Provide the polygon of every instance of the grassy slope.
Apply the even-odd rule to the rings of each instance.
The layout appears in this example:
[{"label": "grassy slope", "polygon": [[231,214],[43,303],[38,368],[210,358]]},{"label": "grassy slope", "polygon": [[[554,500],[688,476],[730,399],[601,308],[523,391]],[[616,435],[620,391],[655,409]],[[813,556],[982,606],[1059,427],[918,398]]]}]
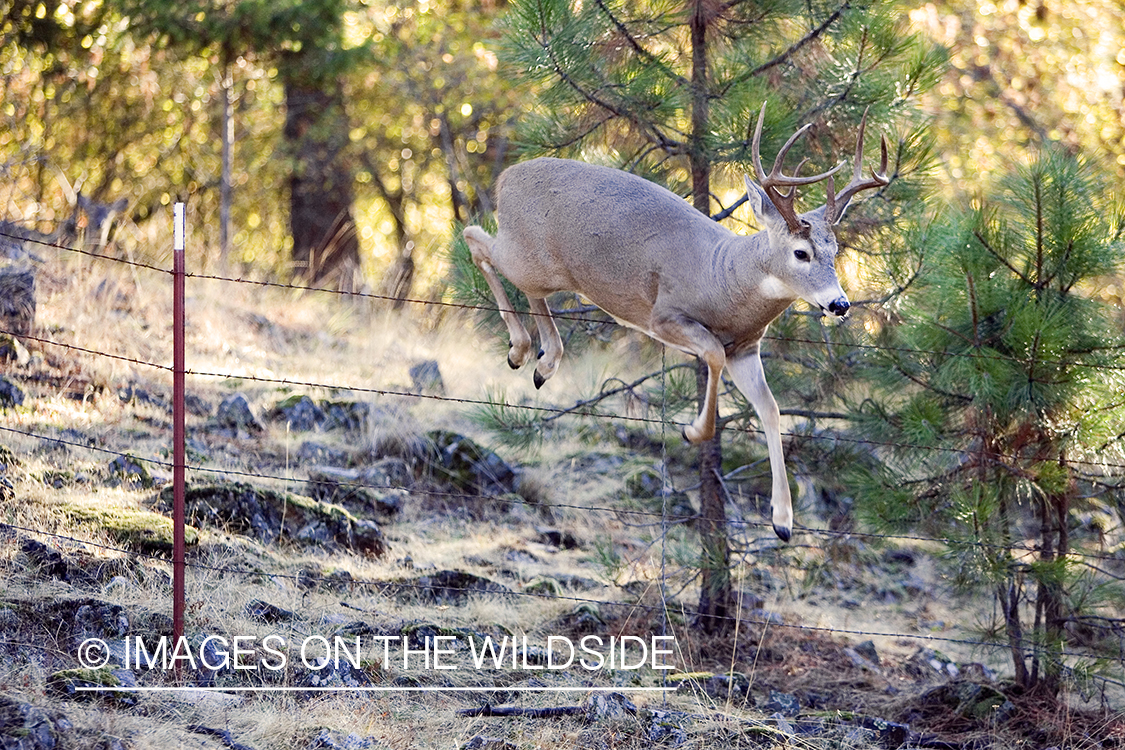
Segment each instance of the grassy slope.
[{"label": "grassy slope", "polygon": [[[393,633],[415,620],[490,633],[567,634],[582,606],[598,611],[606,632],[656,635],[663,628],[653,609],[605,605],[619,600],[657,606],[661,558],[658,528],[600,508],[617,507],[625,475],[660,458],[621,446],[612,424],[572,421],[550,435],[537,452],[504,456],[522,465],[544,507],[502,506],[434,495],[412,496],[401,518],[384,528],[393,549],[380,561],[282,543],[266,546],[210,529],[193,550],[187,593],[189,632],[248,636],[330,634],[336,627],[359,619],[378,632]],[[39,539],[88,566],[131,557],[97,545],[120,548],[123,538],[103,522],[108,515],[134,522],[148,509],[153,490],[114,486],[106,467],[113,455],[77,446],[81,443],[157,461],[168,461],[169,414],[157,404],[124,403],[116,394],[128,382],[163,398],[170,392],[170,374],[138,362],[170,363],[170,282],[149,272],[56,264],[41,274],[38,324],[42,337],[120,356],[117,360],[32,342],[33,363],[11,370],[30,396],[23,408],[0,415],[0,426],[63,438],[66,447],[5,431],[0,438],[20,459],[14,496],[1,507],[6,522],[80,540]],[[166,562],[146,557],[115,569],[117,575],[72,582],[50,580],[28,563],[15,534],[0,549],[5,609],[18,613],[9,626],[30,649],[8,649],[0,666],[1,691],[65,711],[77,728],[74,744],[94,746],[102,734],[127,738],[131,747],[219,746],[218,741],[185,732],[192,722],[227,728],[238,741],[260,748],[304,748],[323,726],[377,738],[389,747],[454,747],[478,734],[504,737],[519,747],[646,747],[650,742],[638,722],[588,724],[575,720],[458,718],[456,710],[505,696],[449,694],[330,694],[307,700],[290,694],[249,695],[222,707],[159,695],[140,698],[141,710],[65,700],[45,689],[49,673],[73,665],[74,645],[51,619],[48,603],[88,596],[123,605],[133,622],[157,631],[171,609]],[[378,303],[192,279],[188,292],[188,368],[196,372],[231,374],[231,378],[191,376],[188,390],[213,405],[230,392],[242,392],[259,414],[292,392],[338,398],[341,392],[311,385],[281,385],[247,377],[395,392],[409,391],[408,367],[422,359],[438,360],[449,398],[475,400],[503,390],[509,402],[564,406],[596,392],[604,378],[642,375],[659,361],[649,349],[628,342],[570,359],[540,394],[534,391],[529,373],[508,371],[500,342],[480,339],[466,315],[438,308],[389,313]],[[921,548],[910,571],[889,562],[884,550],[852,541],[826,547],[777,547],[764,529],[734,572],[749,617],[754,595],[792,626],[971,638],[973,604],[956,601],[942,583],[941,567]],[[901,664],[925,642],[909,637],[873,638],[884,661],[880,670],[856,666],[841,649],[866,638],[740,622],[738,633],[715,639],[701,637],[675,610],[677,601],[689,608],[698,597],[680,563],[694,556],[692,534],[676,528],[664,549],[673,602],[670,626],[677,637],[676,665],[685,672],[738,670],[750,676],[759,701],[773,689],[825,696],[820,710],[855,710],[894,718],[925,686]],[[205,417],[189,417],[189,435],[200,441],[188,462],[223,470],[269,476],[261,484],[299,492],[306,469],[295,456],[307,438],[359,454],[413,441],[428,428],[452,429],[491,442],[469,417],[472,404],[352,391],[354,397],[383,405],[392,412],[360,436],[295,434],[272,424],[263,436],[231,440],[207,431]],[[432,568],[468,570],[524,592],[549,575],[574,575],[608,584],[587,592],[563,590],[564,597],[473,598],[462,606],[411,604],[364,585],[301,587],[296,576],[346,571],[357,581],[388,581],[416,575]],[[667,700],[636,695],[635,702],[696,714],[687,746],[708,746],[756,737],[765,713],[685,690]],[[266,625],[245,616],[246,602],[259,598],[300,613],[296,624]],[[657,674],[646,672],[557,677],[561,684],[657,684]],[[487,686],[525,677],[463,669],[440,677],[456,686]],[[949,722],[933,724],[965,737],[975,733],[1017,741],[1019,730]],[[538,541],[541,524],[573,532],[580,548],[560,551]],[[1003,668],[1003,655],[974,653],[970,647],[941,641],[939,648],[960,662],[992,658],[991,667]],[[520,705],[543,706],[580,702],[585,695],[524,694]],[[371,665],[370,674],[383,685],[403,676],[403,670]],[[800,742],[821,748],[842,740],[829,736]],[[807,502],[798,512],[809,526],[819,524]],[[692,484],[690,467],[682,465],[677,487]],[[416,677],[424,683],[437,677],[424,669]],[[159,482],[169,470],[149,465]]]}]

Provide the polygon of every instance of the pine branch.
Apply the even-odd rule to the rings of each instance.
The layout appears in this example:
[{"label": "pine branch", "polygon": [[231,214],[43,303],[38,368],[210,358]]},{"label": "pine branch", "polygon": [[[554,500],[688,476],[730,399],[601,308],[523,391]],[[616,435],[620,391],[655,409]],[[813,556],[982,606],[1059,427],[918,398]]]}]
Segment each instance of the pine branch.
[{"label": "pine branch", "polygon": [[744,74],[731,80],[719,93],[719,97],[725,96],[731,89],[767,71],[784,63],[807,45],[821,36],[842,16],[845,11],[850,9],[850,0],[846,0],[823,22],[799,40],[795,42],[779,55]]},{"label": "pine branch", "polygon": [[598,6],[617,29],[637,55],[656,66],[666,75],[680,86],[686,88],[691,87],[691,82],[687,79],[671,70],[653,54],[643,47],[639,43],[627,28],[624,23],[617,18],[608,7],[604,0],[597,0]]},{"label": "pine branch", "polygon": [[584,413],[579,410],[599,403],[612,396],[627,392],[631,392],[637,387],[646,381],[657,377],[667,372],[677,369],[694,367],[694,365],[686,364],[679,364],[660,371],[647,374],[630,383],[624,383],[619,387],[606,391],[602,391],[596,396],[590,399],[579,401],[572,406],[554,413],[542,419],[541,423],[546,424],[568,414],[577,414],[581,416],[595,416],[591,413]]},{"label": "pine branch", "polygon": [[[646,122],[633,113],[619,108],[609,101],[586,89],[565,69],[555,53],[554,47],[546,37],[546,29],[543,30],[544,37],[536,40],[546,54],[556,75],[568,86],[586,101],[610,113],[616,117],[631,123],[648,139],[669,153],[679,154],[687,152],[686,144],[669,137],[660,130],[655,123]],[[598,125],[605,125],[604,121]]]}]

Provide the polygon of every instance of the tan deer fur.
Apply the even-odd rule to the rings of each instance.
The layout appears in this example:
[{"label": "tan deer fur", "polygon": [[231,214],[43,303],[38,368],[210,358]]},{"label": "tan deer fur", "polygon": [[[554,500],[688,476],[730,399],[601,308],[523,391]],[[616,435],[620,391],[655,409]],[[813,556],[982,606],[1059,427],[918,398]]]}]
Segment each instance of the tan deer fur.
[{"label": "tan deer fur", "polygon": [[780,161],[803,128],[780,151],[772,173],[766,176],[757,155],[762,123],[760,115],[754,145],[759,184],[746,178],[749,201],[764,230],[749,237],[735,234],[662,187],[624,171],[555,158],[539,158],[509,167],[500,177],[497,195],[500,228],[495,239],[477,225],[463,230],[474,261],[485,276],[510,334],[509,365],[518,369],[530,359],[533,344],[504,290],[498,274],[502,274],[527,296],[542,344],[534,381],[539,388],[558,368],[564,348],[544,298],[557,291],[576,291],[618,320],[668,345],[698,357],[707,365],[708,379],[702,412],[682,432],[695,444],[714,436],[719,381],[724,367],[759,415],[769,454],[772,476],[772,522],[778,537],[789,540],[794,519],[781,442],[779,409],[764,377],[759,346],[769,324],[798,298],[841,317],[850,307],[833,267],[838,248],[831,224],[837,222],[856,191],[886,184],[886,142],[881,169],[868,180],[861,180],[862,125],[857,150],[856,179],[837,196],[829,186],[830,205],[797,216],[791,207],[795,186],[831,178],[832,172],[805,178],[782,175]]}]

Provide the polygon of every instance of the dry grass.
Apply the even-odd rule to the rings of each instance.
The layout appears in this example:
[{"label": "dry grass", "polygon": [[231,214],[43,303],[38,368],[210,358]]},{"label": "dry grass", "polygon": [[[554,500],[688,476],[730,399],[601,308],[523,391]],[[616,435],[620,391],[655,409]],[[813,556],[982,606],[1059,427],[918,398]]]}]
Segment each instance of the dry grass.
[{"label": "dry grass", "polygon": [[[771,689],[833,695],[834,707],[869,713],[903,711],[901,693],[914,685],[897,665],[916,649],[919,641],[887,638],[875,643],[888,662],[881,672],[864,671],[844,656],[845,641],[822,632],[762,625],[748,600],[735,634],[704,636],[680,612],[698,600],[690,570],[679,569],[676,557],[694,555],[692,531],[677,528],[662,551],[657,527],[599,508],[616,507],[627,471],[657,460],[622,446],[609,431],[586,425],[559,428],[534,453],[499,452],[524,466],[524,504],[504,505],[419,492],[387,531],[392,551],[379,560],[285,544],[267,546],[214,529],[204,530],[190,557],[188,631],[219,635],[308,637],[361,620],[378,633],[396,633],[414,621],[493,634],[580,636],[579,615],[594,613],[604,635],[675,635],[675,663],[683,670],[750,674],[759,700]],[[374,401],[387,411],[361,435],[316,434],[325,446],[372,454],[409,452],[427,429],[450,429],[492,442],[468,415],[471,402],[502,391],[509,402],[568,406],[576,396],[592,394],[607,376],[629,378],[653,367],[652,351],[627,343],[566,359],[556,379],[536,393],[529,372],[511,373],[504,361],[503,342],[480,337],[462,312],[393,312],[369,301],[348,302],[330,295],[192,280],[188,288],[188,367],[198,374],[188,378],[188,391],[214,406],[226,394],[241,392],[259,414],[290,393]],[[36,360],[20,374],[31,397],[23,408],[0,414],[0,441],[22,460],[8,475],[17,485],[17,499],[0,505],[3,522],[69,538],[44,541],[88,567],[123,558],[120,539],[76,508],[90,507],[121,516],[148,510],[153,490],[108,486],[106,465],[117,451],[155,462],[168,461],[169,415],[159,404],[125,403],[116,394],[130,384],[166,400],[171,376],[142,362],[171,363],[170,280],[142,269],[54,263],[41,274],[38,336],[120,358],[113,359],[46,344],[31,344]],[[246,694],[229,704],[146,694],[133,709],[77,702],[45,692],[52,669],[73,666],[72,645],[31,617],[15,630],[35,655],[0,658],[0,688],[64,712],[77,727],[75,747],[95,747],[103,736],[125,738],[129,748],[221,747],[221,740],[187,731],[192,723],[227,730],[233,739],[257,748],[305,748],[323,728],[373,737],[389,748],[458,747],[475,735],[500,736],[521,748],[650,748],[649,727],[636,718],[616,722],[458,717],[456,710],[499,698],[486,690],[528,677],[464,669],[440,677],[455,686],[482,688],[468,697],[455,693]],[[763,594],[767,611],[784,613],[786,625],[959,637],[960,616],[924,550],[917,571],[938,593],[902,603],[866,599],[856,608],[844,600],[874,587],[869,561],[824,548],[773,551],[765,546],[734,568],[736,590]],[[136,624],[171,615],[167,561],[152,559],[90,584],[45,580],[18,548],[23,534],[0,546],[0,601],[47,613],[47,603],[87,596],[122,605]],[[638,705],[692,716],[682,747],[771,747],[782,742],[762,713],[700,691],[683,690],[667,698],[635,696]],[[276,477],[261,482],[296,492],[304,482],[295,454],[306,438],[273,424],[253,439],[218,438],[206,432],[204,417],[190,416],[188,431],[208,448],[188,462]],[[463,605],[435,605],[391,595],[386,584],[449,568],[500,581],[519,594],[553,576],[574,576],[610,585],[556,596],[471,597]],[[409,367],[424,358],[439,361],[449,401],[398,396],[410,390]],[[618,672],[539,677],[595,686],[659,684],[659,674]],[[251,600],[263,600],[300,614],[295,623],[265,624],[246,615]],[[822,738],[790,738],[787,746],[809,748],[874,746],[828,729]],[[1046,706],[1020,706],[1029,715],[1077,733],[1076,715]],[[569,531],[582,543],[578,549],[555,549],[538,540],[542,524]],[[582,693],[555,696],[528,692],[507,698],[527,708],[584,700]],[[321,577],[343,570],[354,584],[303,586],[302,570]],[[368,663],[369,673],[383,685],[412,671]],[[666,553],[670,610],[665,623],[659,584],[662,552]],[[989,736],[1000,747],[1021,745],[1020,736],[998,730]],[[960,660],[979,660],[983,655],[943,646]],[[60,439],[53,443],[22,435],[21,430]],[[1105,736],[1125,731],[1107,718]],[[416,679],[434,681],[433,671],[419,670]],[[171,473],[153,464],[158,483]],[[691,484],[690,466],[676,482]],[[760,585],[767,570],[774,586]]]}]

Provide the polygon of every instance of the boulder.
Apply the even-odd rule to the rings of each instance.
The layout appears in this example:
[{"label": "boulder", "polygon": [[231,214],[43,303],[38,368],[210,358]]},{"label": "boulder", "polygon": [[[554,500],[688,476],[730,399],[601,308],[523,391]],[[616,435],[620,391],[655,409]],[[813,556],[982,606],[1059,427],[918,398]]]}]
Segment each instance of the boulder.
[{"label": "boulder", "polygon": [[25,395],[21,389],[6,378],[0,375],[0,409],[14,408],[22,405],[25,399]]},{"label": "boulder", "polygon": [[348,452],[316,441],[306,440],[300,444],[296,452],[296,459],[303,464],[337,465],[348,464],[350,456]]},{"label": "boulder", "polygon": [[[174,530],[171,514],[171,486],[167,488],[169,500],[165,515],[147,510],[112,506],[94,499],[83,499],[67,500],[60,508],[69,516],[78,522],[91,524],[101,528],[118,542],[129,545],[145,553],[166,554],[173,552]],[[189,525],[185,529],[185,543],[190,546],[198,543],[199,535],[197,529]]]},{"label": "boulder", "polygon": [[9,695],[0,695],[0,746],[6,750],[55,750],[66,746],[65,733],[72,728],[71,722],[59,714],[51,714],[30,704],[21,702]]},{"label": "boulder", "polygon": [[326,401],[321,402],[320,406],[326,416],[323,429],[327,430],[340,429],[354,432],[366,430],[373,412],[371,404],[357,401]]},{"label": "boulder", "polygon": [[329,420],[327,415],[308,395],[294,395],[276,404],[266,415],[266,420],[288,426],[289,430],[295,432],[306,432],[320,429]]},{"label": "boulder", "polygon": [[500,495],[516,491],[517,477],[514,469],[495,453],[479,445],[469,438],[451,431],[437,430],[426,433],[427,445],[425,461],[428,472],[434,480],[451,485],[461,490],[490,495]]},{"label": "boulder", "polygon": [[309,496],[322,501],[338,504],[361,516],[374,515],[385,518],[393,517],[402,510],[409,495],[401,486],[405,481],[409,481],[409,474],[403,462],[397,459],[386,459],[374,467],[363,469],[349,469],[323,466],[310,468],[306,490]]},{"label": "boulder", "polygon": [[264,431],[263,426],[253,414],[245,397],[240,394],[234,394],[222,400],[216,412],[216,419],[221,429],[228,431],[235,437],[242,433],[260,433]]},{"label": "boulder", "polygon": [[46,681],[47,690],[56,694],[73,699],[106,701],[121,706],[132,706],[136,704],[136,693],[126,689],[113,688],[137,688],[136,676],[129,670],[103,667],[96,669],[81,668],[62,670],[51,674]]},{"label": "boulder", "polygon": [[107,469],[111,478],[110,485],[115,486],[123,485],[132,489],[150,489],[155,485],[155,481],[143,462],[131,455],[125,454],[116,457],[108,464]]},{"label": "boulder", "polygon": [[450,604],[457,605],[464,604],[471,595],[512,594],[511,590],[505,586],[486,578],[462,571],[452,570],[443,570],[416,579],[412,581],[399,584],[399,597],[409,600],[415,600],[433,604]]},{"label": "boulder", "polygon": [[424,360],[413,365],[409,370],[409,375],[411,379],[414,392],[420,394],[444,396],[445,388],[438,363],[434,360]]},{"label": "boulder", "polygon": [[20,337],[30,336],[33,328],[36,312],[35,274],[30,270],[13,266],[0,267],[0,333]]},{"label": "boulder", "polygon": [[592,693],[587,699],[586,704],[588,716],[595,721],[610,721],[629,720],[637,715],[637,707],[631,700],[622,693],[612,692],[608,693]]},{"label": "boulder", "polygon": [[801,708],[800,703],[796,696],[771,689],[767,700],[763,703],[761,707],[763,711],[780,714],[784,717],[789,718],[795,717],[799,715]]},{"label": "boulder", "polygon": [[[299,495],[284,493],[239,482],[222,482],[213,484],[189,485],[185,491],[185,514],[193,526],[206,525],[247,535],[265,543],[275,543],[282,539],[330,548],[339,546],[378,557],[385,553],[387,548],[382,532],[376,522],[357,518],[344,508]],[[157,501],[163,510],[170,512],[173,499],[172,487],[165,487]]]}]

